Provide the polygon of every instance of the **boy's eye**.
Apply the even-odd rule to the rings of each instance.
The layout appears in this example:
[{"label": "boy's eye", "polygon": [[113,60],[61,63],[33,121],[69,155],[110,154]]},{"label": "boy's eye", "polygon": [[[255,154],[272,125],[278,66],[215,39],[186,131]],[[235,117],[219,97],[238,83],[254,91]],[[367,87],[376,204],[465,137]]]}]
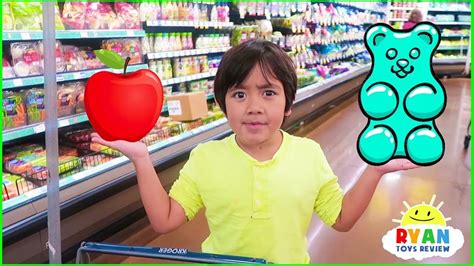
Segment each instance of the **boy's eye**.
[{"label": "boy's eye", "polygon": [[273,91],[271,90],[265,90],[264,95],[267,96],[273,96],[277,94]]},{"label": "boy's eye", "polygon": [[240,99],[244,99],[246,96],[246,94],[245,93],[240,91],[241,92],[235,92],[233,95],[234,98]]}]

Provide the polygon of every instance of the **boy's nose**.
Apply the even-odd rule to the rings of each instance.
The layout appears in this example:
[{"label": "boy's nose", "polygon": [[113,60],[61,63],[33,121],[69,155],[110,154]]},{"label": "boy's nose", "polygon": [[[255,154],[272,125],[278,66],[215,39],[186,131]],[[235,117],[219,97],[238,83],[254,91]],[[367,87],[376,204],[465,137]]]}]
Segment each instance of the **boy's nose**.
[{"label": "boy's nose", "polygon": [[259,113],[263,113],[263,104],[257,99],[253,99],[250,97],[248,101],[247,112],[247,113],[252,114]]}]

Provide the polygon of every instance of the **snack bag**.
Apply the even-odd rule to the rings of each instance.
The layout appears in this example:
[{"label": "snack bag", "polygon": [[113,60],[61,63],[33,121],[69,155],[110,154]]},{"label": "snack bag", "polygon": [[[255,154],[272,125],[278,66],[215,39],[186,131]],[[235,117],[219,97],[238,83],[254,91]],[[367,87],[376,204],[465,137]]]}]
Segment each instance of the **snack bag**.
[{"label": "snack bag", "polygon": [[76,30],[80,30],[85,29],[85,18],[87,6],[87,2],[66,2],[64,5],[63,14],[62,19],[66,29]]},{"label": "snack bag", "polygon": [[87,69],[95,69],[104,67],[104,65],[96,56],[92,48],[90,47],[80,47],[79,49],[79,53],[80,57],[82,57],[85,62]]},{"label": "snack bag", "polygon": [[115,10],[117,13],[118,18],[122,25],[125,29],[140,29],[140,19],[138,11],[134,6],[129,3],[121,2],[115,2],[114,4]]},{"label": "snack bag", "polygon": [[[56,69],[57,73],[64,72],[66,69],[65,63],[64,62],[63,47],[60,41],[56,41],[55,49],[56,61]],[[41,61],[41,65],[44,66],[44,54],[43,43],[41,42],[39,42],[39,49],[41,56],[42,60]]]},{"label": "snack bag", "polygon": [[80,54],[79,50],[77,47],[70,45],[66,45],[63,47],[64,55],[65,67],[66,71],[78,71],[87,69],[87,67],[86,63],[83,58]]},{"label": "snack bag", "polygon": [[11,53],[13,66],[16,76],[21,77],[35,75],[39,75],[43,74],[43,70],[41,54],[38,48],[38,42],[16,42],[11,44]]},{"label": "snack bag", "polygon": [[15,24],[14,30],[42,30],[42,2],[15,2],[17,1],[11,3],[12,12],[14,19]]},{"label": "snack bag", "polygon": [[3,79],[14,78],[15,76],[14,71],[9,62],[6,58],[3,58],[2,61],[2,77]]},{"label": "snack bag", "polygon": [[46,112],[44,102],[44,89],[34,88],[29,90],[25,93],[25,101],[27,113],[28,120],[28,124],[31,124],[40,122],[45,121],[46,116]]},{"label": "snack bag", "polygon": [[26,112],[24,102],[21,94],[9,91],[3,91],[3,100],[2,98],[3,106],[3,129],[12,128],[18,127],[26,125]]},{"label": "snack bag", "polygon": [[135,38],[130,38],[123,40],[123,54],[126,58],[127,56],[131,58],[130,63],[131,64],[137,64],[142,62],[141,44],[140,43],[139,39]]},{"label": "snack bag", "polygon": [[58,30],[65,30],[65,27],[63,23],[60,15],[59,8],[58,4],[56,2],[55,9],[55,29]]},{"label": "snack bag", "polygon": [[68,116],[73,114],[74,113],[75,105],[75,91],[73,86],[70,82],[65,84],[60,84],[62,85],[58,86],[57,95],[58,117]]},{"label": "snack bag", "polygon": [[14,20],[11,8],[11,3],[9,2],[3,2],[2,5],[2,29],[5,30],[14,30]]},{"label": "snack bag", "polygon": [[75,100],[76,104],[75,109],[75,113],[81,113],[85,112],[84,99],[85,87],[85,83],[83,82],[76,82],[75,87]]}]

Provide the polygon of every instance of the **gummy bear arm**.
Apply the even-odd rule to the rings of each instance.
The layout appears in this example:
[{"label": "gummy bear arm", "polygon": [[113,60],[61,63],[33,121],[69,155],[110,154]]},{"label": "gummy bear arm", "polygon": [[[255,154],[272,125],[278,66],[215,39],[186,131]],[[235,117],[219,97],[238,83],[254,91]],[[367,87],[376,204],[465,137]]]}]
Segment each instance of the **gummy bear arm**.
[{"label": "gummy bear arm", "polygon": [[438,84],[423,83],[415,86],[407,92],[406,96],[404,100],[404,108],[407,114],[413,118],[419,120],[429,120],[434,119],[440,115],[444,110],[446,106],[446,94],[442,85]]}]

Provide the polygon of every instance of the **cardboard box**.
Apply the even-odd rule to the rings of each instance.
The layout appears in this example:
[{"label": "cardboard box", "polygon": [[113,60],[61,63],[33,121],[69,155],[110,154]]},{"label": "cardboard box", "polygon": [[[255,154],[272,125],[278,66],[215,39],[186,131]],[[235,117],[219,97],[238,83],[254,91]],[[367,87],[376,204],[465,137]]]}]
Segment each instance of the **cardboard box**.
[{"label": "cardboard box", "polygon": [[203,91],[197,92],[173,95],[167,97],[167,102],[169,117],[177,121],[188,121],[195,120],[201,118],[206,117],[208,113],[207,100],[206,94]]}]

